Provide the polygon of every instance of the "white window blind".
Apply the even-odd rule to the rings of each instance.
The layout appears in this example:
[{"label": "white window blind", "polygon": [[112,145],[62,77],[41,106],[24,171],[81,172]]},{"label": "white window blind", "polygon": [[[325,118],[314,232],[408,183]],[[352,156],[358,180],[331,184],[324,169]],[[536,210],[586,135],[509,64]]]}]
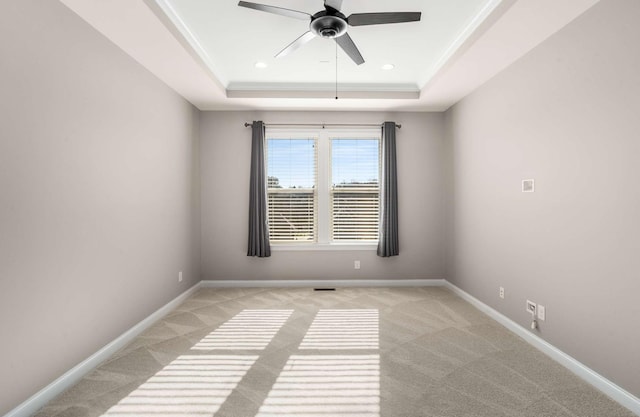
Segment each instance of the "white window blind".
[{"label": "white window blind", "polygon": [[268,208],[269,234],[270,241],[276,243],[299,242],[317,242],[317,164],[318,153],[317,140],[313,138],[267,138],[267,186]]},{"label": "white window blind", "polygon": [[332,241],[374,241],[378,239],[379,210],[379,202],[380,186],[379,182],[380,164],[380,142],[378,138],[356,139],[331,138],[331,179],[330,202],[330,237]]}]

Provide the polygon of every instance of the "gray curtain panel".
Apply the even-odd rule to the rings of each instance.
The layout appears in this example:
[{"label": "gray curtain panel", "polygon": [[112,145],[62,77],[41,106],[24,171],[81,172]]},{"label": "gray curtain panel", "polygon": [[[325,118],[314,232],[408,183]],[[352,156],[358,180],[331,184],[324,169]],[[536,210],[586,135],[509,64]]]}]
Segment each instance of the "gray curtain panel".
[{"label": "gray curtain panel", "polygon": [[395,122],[384,122],[382,130],[382,173],[381,184],[380,207],[379,240],[377,250],[377,255],[381,257],[387,257],[399,255],[398,235],[398,213],[397,190],[396,138],[396,126]]},{"label": "gray curtain panel", "polygon": [[247,256],[264,257],[270,257],[271,253],[270,249],[267,210],[266,174],[264,144],[265,138],[265,128],[262,121],[254,121],[252,125],[252,146],[251,155],[250,188],[249,223],[248,248]]}]

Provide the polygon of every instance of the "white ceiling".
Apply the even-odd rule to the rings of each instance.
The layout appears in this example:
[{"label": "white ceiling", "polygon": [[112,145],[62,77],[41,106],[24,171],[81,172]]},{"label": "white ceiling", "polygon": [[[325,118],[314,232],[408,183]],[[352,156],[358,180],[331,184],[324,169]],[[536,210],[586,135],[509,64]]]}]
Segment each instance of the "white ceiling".
[{"label": "white ceiling", "polygon": [[[275,54],[307,30],[308,22],[236,6],[235,0],[60,0],[176,91],[202,110],[245,109],[278,110],[358,110],[443,111],[472,91],[593,5],[599,0],[402,0],[344,0],[342,10],[345,15],[353,13],[400,11],[421,11],[421,22],[355,27],[347,29],[367,62],[357,67],[344,52],[338,49],[337,70],[339,100],[335,100],[336,50],[334,41],[317,38],[285,57],[274,58]],[[323,9],[323,0],[257,0],[256,2],[313,13]],[[380,69],[387,62],[396,66],[391,72]],[[258,61],[266,62],[267,68],[259,69],[254,65]]]},{"label": "white ceiling", "polygon": [[[162,9],[194,48],[203,56],[208,57],[211,67],[220,81],[230,89],[263,89],[271,87],[295,85],[298,89],[315,90],[322,89],[330,91],[334,90],[336,45],[333,40],[316,38],[296,51],[284,57],[275,59],[274,55],[309,29],[309,22],[240,7],[236,1],[156,0]],[[360,90],[380,89],[386,91],[418,91],[453,44],[466,37],[499,1],[495,0],[406,0],[390,2],[383,0],[345,0],[341,11],[346,15],[356,12],[421,11],[422,21],[399,24],[350,27],[348,32],[359,48],[366,62],[358,67],[342,50],[338,50],[338,79],[341,84]],[[324,9],[323,0],[257,0],[263,3],[313,14]],[[257,69],[254,65],[258,60],[267,63],[267,68]],[[396,65],[392,71],[380,69],[387,62]]]}]

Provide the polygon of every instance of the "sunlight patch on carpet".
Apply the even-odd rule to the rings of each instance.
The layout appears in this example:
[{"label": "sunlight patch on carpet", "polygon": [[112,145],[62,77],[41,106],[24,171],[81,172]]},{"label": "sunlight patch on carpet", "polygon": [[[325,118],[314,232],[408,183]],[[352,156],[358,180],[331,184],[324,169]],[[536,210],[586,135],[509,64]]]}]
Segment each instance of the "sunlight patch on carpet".
[{"label": "sunlight patch on carpet", "polygon": [[294,310],[244,310],[223,324],[201,340],[191,350],[264,350],[287,320]]},{"label": "sunlight patch on carpet", "polygon": [[235,388],[259,356],[235,355],[184,355],[177,358],[108,410],[103,416],[140,417],[167,417],[212,416],[220,407]]}]

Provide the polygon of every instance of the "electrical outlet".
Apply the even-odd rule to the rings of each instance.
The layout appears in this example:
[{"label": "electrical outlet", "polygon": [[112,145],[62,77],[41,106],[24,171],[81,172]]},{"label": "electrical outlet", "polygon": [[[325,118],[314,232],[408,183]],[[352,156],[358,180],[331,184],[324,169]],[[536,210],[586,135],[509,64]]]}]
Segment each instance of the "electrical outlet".
[{"label": "electrical outlet", "polygon": [[544,321],[546,316],[546,310],[545,306],[541,305],[538,304],[537,309],[537,315],[538,319]]},{"label": "electrical outlet", "polygon": [[527,300],[526,303],[526,311],[530,313],[535,319],[537,307],[536,303],[533,302],[529,300]]},{"label": "electrical outlet", "polygon": [[499,297],[502,299],[506,298],[505,297],[505,292],[504,287],[499,287]]},{"label": "electrical outlet", "polygon": [[179,271],[178,280],[178,282],[182,282],[183,278],[183,272],[181,271]]},{"label": "electrical outlet", "polygon": [[354,269],[359,270],[360,268],[360,262],[359,260],[355,260],[354,263]]}]

